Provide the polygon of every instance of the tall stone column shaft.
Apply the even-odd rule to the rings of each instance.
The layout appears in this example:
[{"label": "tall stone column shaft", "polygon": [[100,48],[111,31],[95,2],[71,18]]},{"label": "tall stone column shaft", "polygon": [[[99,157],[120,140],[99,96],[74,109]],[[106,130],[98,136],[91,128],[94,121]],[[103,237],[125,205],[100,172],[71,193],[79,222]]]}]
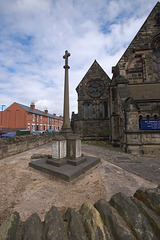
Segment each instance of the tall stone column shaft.
[{"label": "tall stone column shaft", "polygon": [[63,57],[65,60],[65,66],[64,64],[65,73],[64,90],[64,101],[63,118],[63,122],[62,131],[71,131],[69,115],[69,85],[68,70],[70,67],[68,65],[68,58],[70,55],[66,49],[65,54]]}]

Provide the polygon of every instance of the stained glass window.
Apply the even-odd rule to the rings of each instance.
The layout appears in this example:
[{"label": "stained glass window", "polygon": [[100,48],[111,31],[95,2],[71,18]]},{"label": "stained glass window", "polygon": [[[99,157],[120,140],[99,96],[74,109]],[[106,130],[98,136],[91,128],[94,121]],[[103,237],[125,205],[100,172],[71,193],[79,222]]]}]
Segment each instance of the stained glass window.
[{"label": "stained glass window", "polygon": [[158,47],[157,50],[156,54],[157,52],[157,64],[158,74],[159,82],[160,80],[160,47]]},{"label": "stained glass window", "polygon": [[107,102],[104,102],[104,106],[105,118],[109,117],[108,116],[108,106]]},{"label": "stained glass window", "polygon": [[92,119],[93,117],[93,105],[91,103],[89,106],[89,118]]},{"label": "stained glass window", "polygon": [[103,103],[100,103],[100,107],[99,105],[100,109],[100,118],[103,118]]},{"label": "stained glass window", "polygon": [[84,118],[87,119],[88,119],[88,104],[85,104],[84,107]]}]

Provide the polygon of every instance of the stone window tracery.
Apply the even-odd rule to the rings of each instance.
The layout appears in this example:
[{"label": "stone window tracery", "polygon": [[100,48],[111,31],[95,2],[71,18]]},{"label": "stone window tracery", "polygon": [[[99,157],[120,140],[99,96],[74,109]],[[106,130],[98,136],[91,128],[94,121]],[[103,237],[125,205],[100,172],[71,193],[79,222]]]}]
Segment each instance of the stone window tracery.
[{"label": "stone window tracery", "polygon": [[159,46],[156,51],[157,63],[157,64],[158,78],[160,82],[160,46]]},{"label": "stone window tracery", "polygon": [[99,108],[99,112],[100,118],[103,118],[103,103],[100,103]]},{"label": "stone window tracery", "polygon": [[127,78],[131,84],[136,83],[142,83],[143,81],[143,64],[142,55],[137,53],[138,54],[133,54],[133,55],[130,59],[127,64],[126,69]]},{"label": "stone window tracery", "polygon": [[103,81],[99,80],[101,79],[96,79],[98,80],[90,81],[87,85],[87,93],[90,97],[95,98],[97,98],[101,96],[104,92],[104,86]]},{"label": "stone window tracery", "polygon": [[108,118],[108,106],[107,102],[101,102],[99,105],[99,117],[102,118],[106,118],[104,119]]},{"label": "stone window tracery", "polygon": [[88,119],[88,104],[85,104],[84,107],[84,118],[87,119]]},{"label": "stone window tracery", "polygon": [[84,105],[84,118],[87,119],[93,119],[93,105],[91,102],[90,104],[86,103]]},{"label": "stone window tracery", "polygon": [[108,106],[107,102],[104,102],[104,108],[105,118],[108,118]]},{"label": "stone window tracery", "polygon": [[158,81],[160,81],[160,34],[156,35],[152,40],[151,44],[151,48],[152,48],[155,59],[155,69],[154,69],[157,74]]},{"label": "stone window tracery", "polygon": [[93,117],[93,106],[90,102],[89,107],[89,118],[92,119]]}]

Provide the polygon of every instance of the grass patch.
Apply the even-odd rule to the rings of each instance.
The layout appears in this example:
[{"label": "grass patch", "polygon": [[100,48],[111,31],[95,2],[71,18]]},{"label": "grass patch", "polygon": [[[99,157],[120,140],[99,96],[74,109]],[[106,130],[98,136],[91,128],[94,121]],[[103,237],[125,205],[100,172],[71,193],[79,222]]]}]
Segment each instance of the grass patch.
[{"label": "grass patch", "polygon": [[11,208],[14,208],[17,203],[13,202],[11,204]]}]

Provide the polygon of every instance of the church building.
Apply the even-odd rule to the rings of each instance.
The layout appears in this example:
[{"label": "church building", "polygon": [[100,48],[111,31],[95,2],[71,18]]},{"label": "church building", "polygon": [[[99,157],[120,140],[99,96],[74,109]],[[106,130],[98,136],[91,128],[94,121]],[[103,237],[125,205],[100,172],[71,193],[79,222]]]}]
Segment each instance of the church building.
[{"label": "church building", "polygon": [[98,138],[109,139],[110,132],[109,131],[110,127],[109,118],[110,107],[109,103],[110,85],[110,79],[108,76],[97,62],[96,59],[82,80],[77,87],[76,90],[78,94],[78,114],[72,113],[72,125],[73,131],[77,133],[81,138],[89,139]]},{"label": "church building", "polygon": [[160,3],[158,2],[123,55],[118,62],[112,69],[113,76],[111,80],[108,76],[96,61],[92,65],[76,89],[78,96],[78,114],[72,113],[72,119],[71,124],[74,132],[80,135],[82,139],[108,139],[113,145],[122,147],[127,153],[144,154],[160,153]]}]

